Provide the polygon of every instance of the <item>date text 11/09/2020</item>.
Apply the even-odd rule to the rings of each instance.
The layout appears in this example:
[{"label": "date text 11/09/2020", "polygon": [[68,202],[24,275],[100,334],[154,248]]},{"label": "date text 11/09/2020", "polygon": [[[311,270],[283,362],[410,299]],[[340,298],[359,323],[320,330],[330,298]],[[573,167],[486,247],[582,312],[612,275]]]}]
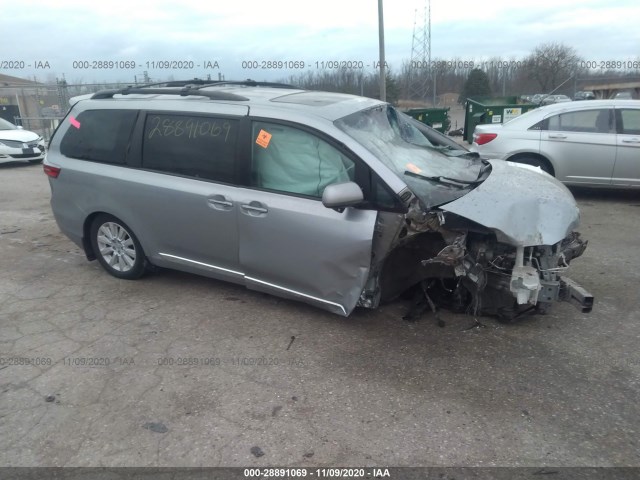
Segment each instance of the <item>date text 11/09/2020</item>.
[{"label": "date text 11/09/2020", "polygon": [[391,476],[388,468],[311,468],[300,467],[296,468],[279,468],[270,467],[266,468],[245,468],[243,474],[245,478],[303,478],[307,477],[328,478],[390,478]]}]

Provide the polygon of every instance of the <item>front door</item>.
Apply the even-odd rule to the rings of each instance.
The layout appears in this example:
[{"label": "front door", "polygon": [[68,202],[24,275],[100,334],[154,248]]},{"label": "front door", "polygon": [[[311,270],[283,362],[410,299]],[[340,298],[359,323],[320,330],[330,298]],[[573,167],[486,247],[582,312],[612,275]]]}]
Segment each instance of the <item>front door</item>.
[{"label": "front door", "polygon": [[548,118],[548,130],[541,132],[540,150],[543,155],[554,159],[555,175],[558,180],[573,184],[585,183],[590,184],[610,184],[616,156],[616,137],[613,127],[613,110],[605,108],[562,113],[554,115]]},{"label": "front door", "polygon": [[371,262],[371,247],[377,211],[347,208],[340,212],[323,206],[321,199],[323,190],[329,184],[355,180],[356,163],[337,148],[314,133],[295,127],[269,122],[256,122],[252,124],[251,173],[250,186],[238,190],[238,224],[240,239],[240,263],[245,275],[246,285],[250,288],[306,302],[345,316],[355,308],[368,276]]}]

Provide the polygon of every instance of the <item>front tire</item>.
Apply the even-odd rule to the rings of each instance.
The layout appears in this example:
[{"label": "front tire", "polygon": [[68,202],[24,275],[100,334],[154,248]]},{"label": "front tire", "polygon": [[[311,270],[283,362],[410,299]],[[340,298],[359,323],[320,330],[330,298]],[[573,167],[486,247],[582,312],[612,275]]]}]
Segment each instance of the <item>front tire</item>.
[{"label": "front tire", "polygon": [[146,260],[142,247],[132,231],[125,223],[113,216],[105,214],[100,214],[93,220],[90,231],[90,239],[93,250],[99,262],[106,271],[113,276],[122,279],[136,279],[144,275]]}]

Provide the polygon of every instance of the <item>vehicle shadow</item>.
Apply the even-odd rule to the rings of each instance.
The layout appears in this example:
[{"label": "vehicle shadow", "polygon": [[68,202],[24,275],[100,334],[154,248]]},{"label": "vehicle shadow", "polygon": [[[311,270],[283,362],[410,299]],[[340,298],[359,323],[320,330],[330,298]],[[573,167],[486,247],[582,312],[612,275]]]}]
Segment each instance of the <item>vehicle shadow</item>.
[{"label": "vehicle shadow", "polygon": [[17,168],[32,167],[39,167],[41,168],[42,163],[30,163],[22,161],[14,161],[16,162],[12,162],[0,163],[0,170],[5,169]]},{"label": "vehicle shadow", "polygon": [[570,186],[569,188],[577,201],[587,201],[592,200],[618,202],[622,201],[623,202],[629,201],[636,202],[640,202],[640,188],[634,189],[595,188],[593,187],[580,187]]}]

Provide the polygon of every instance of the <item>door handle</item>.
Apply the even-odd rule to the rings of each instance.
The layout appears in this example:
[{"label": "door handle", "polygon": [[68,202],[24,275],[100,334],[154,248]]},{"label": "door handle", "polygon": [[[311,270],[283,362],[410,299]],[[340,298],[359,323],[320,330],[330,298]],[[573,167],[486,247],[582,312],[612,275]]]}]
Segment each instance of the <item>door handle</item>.
[{"label": "door handle", "polygon": [[627,143],[640,144],[640,138],[624,138],[623,137],[622,142]]},{"label": "door handle", "polygon": [[217,205],[228,207],[234,206],[233,205],[233,203],[229,201],[225,200],[216,200],[210,199],[208,202],[212,204]]},{"label": "door handle", "polygon": [[242,204],[241,207],[244,210],[261,214],[266,214],[268,211],[268,209],[264,207],[256,205],[248,204]]},{"label": "door handle", "polygon": [[207,198],[207,202],[209,206],[218,210],[230,210],[233,206],[233,202],[227,199],[222,195],[214,195]]},{"label": "door handle", "polygon": [[558,139],[566,139],[567,137],[567,135],[561,134],[549,134],[548,136],[549,138]]}]

